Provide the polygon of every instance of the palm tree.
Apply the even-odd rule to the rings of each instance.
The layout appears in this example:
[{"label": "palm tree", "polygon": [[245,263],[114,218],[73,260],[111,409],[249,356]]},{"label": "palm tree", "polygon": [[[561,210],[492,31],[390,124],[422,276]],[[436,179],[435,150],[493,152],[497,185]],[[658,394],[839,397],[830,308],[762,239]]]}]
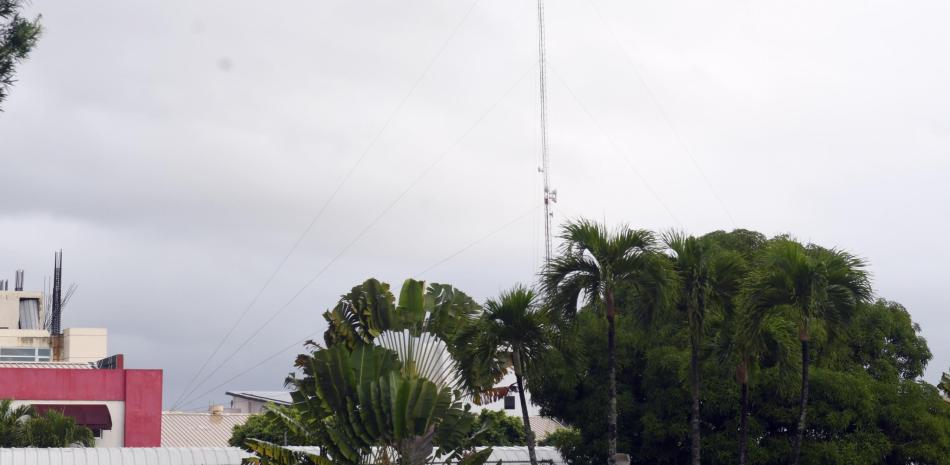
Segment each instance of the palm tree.
[{"label": "palm tree", "polygon": [[24,424],[23,433],[24,444],[30,447],[52,447],[56,448],[71,447],[92,447],[95,443],[93,432],[87,427],[76,423],[75,419],[51,408],[42,415],[33,417]]},{"label": "palm tree", "polygon": [[[527,445],[531,464],[536,465],[535,440],[529,420],[524,384],[524,372],[540,354],[549,348],[548,339],[549,326],[547,316],[537,307],[537,297],[535,292],[522,286],[517,286],[512,289],[504,292],[497,299],[489,299],[484,306],[484,312],[476,324],[468,328],[460,338],[470,356],[466,356],[467,363],[464,369],[468,371],[475,369],[483,373],[492,373],[500,354],[510,354],[511,365],[516,378],[517,390],[519,394]],[[493,381],[494,376],[486,381]]]},{"label": "palm tree", "polygon": [[24,423],[30,419],[36,414],[31,405],[23,405],[13,408],[12,401],[8,399],[5,399],[0,402],[0,447],[15,447],[20,446],[21,434]]},{"label": "palm tree", "polygon": [[748,461],[748,420],[750,415],[749,394],[749,375],[760,359],[767,356],[775,361],[783,368],[789,367],[797,344],[795,318],[784,314],[765,314],[748,312],[740,308],[731,308],[726,313],[716,346],[723,361],[731,360],[735,366],[735,378],[740,390],[740,408],[738,437],[739,465],[746,465]]},{"label": "palm tree", "polygon": [[565,225],[560,237],[563,241],[558,255],[546,264],[542,272],[542,288],[559,320],[568,321],[576,315],[578,302],[582,295],[588,305],[604,312],[608,325],[608,463],[613,465],[617,451],[617,418],[615,320],[618,313],[617,292],[622,289],[627,290],[634,296],[641,317],[647,316],[669,300],[668,282],[671,276],[667,264],[657,251],[656,241],[652,232],[621,227],[610,233],[604,225],[584,220],[578,220]]},{"label": "palm tree", "polygon": [[801,347],[801,387],[797,433],[793,448],[793,464],[799,463],[806,422],[809,382],[809,345],[811,322],[819,318],[828,322],[828,328],[833,332],[841,322],[845,321],[858,303],[869,300],[872,294],[869,277],[863,260],[843,250],[827,249],[813,245],[806,246],[784,237],[773,241],[765,247],[755,268],[750,274],[744,290],[744,303],[753,314],[772,312],[784,306],[794,309],[798,316],[798,330]]},{"label": "palm tree", "polygon": [[691,461],[693,465],[699,465],[701,456],[700,379],[699,358],[707,314],[711,307],[719,308],[731,305],[742,270],[742,258],[738,253],[716,247],[712,240],[705,238],[698,238],[678,232],[669,232],[663,235],[663,240],[673,259],[673,265],[679,276],[679,308],[686,317],[690,344],[690,362],[691,418],[690,425],[691,447]]},{"label": "palm tree", "polygon": [[950,374],[946,373],[942,373],[941,381],[938,385],[939,389],[943,391],[945,396],[950,397]]},{"label": "palm tree", "polygon": [[292,375],[285,382],[293,388],[294,413],[279,409],[270,410],[293,432],[321,445],[320,455],[304,453],[259,440],[250,440],[247,446],[273,464],[296,465],[304,463],[361,465],[368,463],[414,465],[449,462],[465,465],[483,465],[492,452],[490,447],[473,453],[471,446],[482,431],[473,431],[476,418],[463,403],[474,387],[462,372],[452,342],[458,333],[474,322],[480,307],[468,296],[450,286],[408,279],[404,282],[398,297],[393,295],[388,285],[371,278],[341,297],[335,308],[323,314],[328,323],[323,347],[312,341],[306,343],[310,353],[298,355],[295,364],[302,376]]}]

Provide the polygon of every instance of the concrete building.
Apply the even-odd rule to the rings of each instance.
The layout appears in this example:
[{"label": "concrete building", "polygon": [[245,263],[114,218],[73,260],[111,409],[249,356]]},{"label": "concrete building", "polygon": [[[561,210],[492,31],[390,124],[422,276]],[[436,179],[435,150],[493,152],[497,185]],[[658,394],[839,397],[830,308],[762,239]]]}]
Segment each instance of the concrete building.
[{"label": "concrete building", "polygon": [[97,447],[158,447],[161,442],[162,370],[124,369],[122,355],[117,355],[100,364],[84,362],[0,362],[0,399],[13,399],[15,405],[30,404],[41,412],[52,408],[74,418],[78,423],[93,429]]},{"label": "concrete building", "polygon": [[22,290],[23,272],[18,270],[16,290],[8,290],[8,283],[0,282],[0,399],[11,399],[15,405],[31,404],[41,414],[48,410],[55,410],[75,419],[77,423],[89,427],[96,436],[96,447],[158,447],[161,439],[162,370],[125,369],[123,355],[108,356],[107,332],[106,328],[70,328],[60,331],[59,306],[45,305],[47,296],[40,292]]},{"label": "concrete building", "polygon": [[293,402],[289,391],[227,391],[226,394],[232,397],[230,411],[237,413],[260,413],[264,411],[264,406],[268,404],[283,405],[289,405]]}]

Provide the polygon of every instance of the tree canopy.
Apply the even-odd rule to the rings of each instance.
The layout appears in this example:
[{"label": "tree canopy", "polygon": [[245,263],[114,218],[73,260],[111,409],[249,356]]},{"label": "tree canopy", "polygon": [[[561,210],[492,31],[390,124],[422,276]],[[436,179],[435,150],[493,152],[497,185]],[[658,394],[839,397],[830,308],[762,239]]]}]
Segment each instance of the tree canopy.
[{"label": "tree canopy", "polygon": [[19,0],[0,0],[0,105],[5,100],[11,87],[15,81],[14,77],[16,65],[26,59],[38,40],[42,29],[39,22],[39,16],[32,20],[23,17],[20,13],[23,1]]},{"label": "tree canopy", "polygon": [[[932,355],[908,311],[900,303],[879,299],[866,302],[856,301],[848,310],[847,325],[809,314],[811,389],[801,460],[805,464],[950,464],[950,403],[941,398],[938,388],[919,379]],[[629,451],[634,463],[670,464],[690,461],[690,333],[682,311],[659,314],[647,328],[632,314],[617,316],[617,370],[618,450]],[[606,322],[593,313],[579,311],[574,325],[562,335],[563,345],[543,358],[541,368],[529,374],[533,402],[540,406],[543,414],[558,418],[575,427],[580,440],[566,433],[548,442],[566,441],[562,453],[575,464],[606,462],[608,377]],[[799,413],[800,346],[791,343],[778,350],[782,337],[797,342],[802,314],[780,305],[769,309],[769,331],[785,333],[762,338],[763,350],[755,351],[756,361],[749,369],[749,463],[780,464],[791,460]],[[738,462],[737,432],[740,406],[735,364],[717,347],[726,335],[732,340],[735,324],[729,320],[733,307],[707,315],[707,337],[701,353],[703,463],[733,464]],[[750,263],[768,242],[759,234],[741,230],[736,233],[713,232],[720,245],[747,257]],[[621,287],[618,291],[618,306],[627,306],[638,294]]]},{"label": "tree canopy", "polygon": [[93,446],[95,441],[92,430],[82,425],[78,425],[74,419],[54,410],[48,410],[42,415],[38,415],[35,409],[29,405],[14,407],[10,399],[0,400],[0,447],[60,447]]}]

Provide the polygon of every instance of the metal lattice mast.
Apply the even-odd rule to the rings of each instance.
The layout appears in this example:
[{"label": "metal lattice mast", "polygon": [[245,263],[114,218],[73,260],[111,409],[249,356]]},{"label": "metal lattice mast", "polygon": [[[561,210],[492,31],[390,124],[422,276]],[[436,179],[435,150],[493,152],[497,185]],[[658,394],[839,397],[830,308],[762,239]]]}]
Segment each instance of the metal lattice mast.
[{"label": "metal lattice mast", "polygon": [[545,262],[549,262],[552,255],[552,223],[553,213],[551,209],[551,204],[557,202],[557,193],[556,189],[551,190],[549,177],[550,167],[548,151],[547,126],[547,106],[545,37],[543,0],[538,0],[539,54],[540,111],[541,133],[541,151],[542,165],[539,169],[543,176],[545,228]]}]

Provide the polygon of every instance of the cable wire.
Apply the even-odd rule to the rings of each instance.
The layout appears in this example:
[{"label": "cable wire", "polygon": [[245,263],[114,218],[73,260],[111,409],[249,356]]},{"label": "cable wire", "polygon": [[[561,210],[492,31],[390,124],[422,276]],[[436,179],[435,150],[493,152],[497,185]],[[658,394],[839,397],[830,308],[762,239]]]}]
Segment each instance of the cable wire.
[{"label": "cable wire", "polygon": [[473,247],[523,219],[538,210],[543,205],[534,205],[516,217],[465,246],[455,252],[436,262],[415,275],[419,277],[449,261]]},{"label": "cable wire", "polygon": [[556,68],[552,67],[554,74],[557,79],[568,92],[575,102],[588,117],[596,128],[610,145],[613,150],[625,160],[633,172],[662,207],[674,222],[683,228],[683,225],[646,178],[640,172],[626,154],[616,143],[602,127],[593,115],[564,80]]},{"label": "cable wire", "polygon": [[238,318],[226,333],[183,390],[173,405],[173,409],[186,394],[194,383],[244,319],[254,305],[283,268],[291,256],[295,252],[306,237],[364,160],[368,154],[376,145],[382,134],[386,131],[435,64],[477,5],[480,0],[474,0],[466,12],[443,43],[437,52],[429,61],[423,71],[413,83],[408,91],[389,115],[381,128],[377,131],[363,151],[319,209],[316,214],[294,243]]},{"label": "cable wire", "polygon": [[182,407],[192,404],[200,400],[200,398],[212,393],[218,389],[237,379],[276,357],[282,355],[295,346],[302,344],[318,335],[321,331],[317,331],[281,349],[277,352],[269,356],[257,363],[247,368],[236,375],[200,394],[191,398],[192,400],[185,402],[180,405]]},{"label": "cable wire", "polygon": [[430,172],[484,120],[529,74],[533,69],[533,63],[512,85],[479,116],[473,124],[421,172],[414,178],[412,182],[348,243],[286,302],[281,306],[261,325],[236,348],[206,377],[190,392],[192,392],[205,383],[248,344],[265,328],[272,322],[318,279],[370,230],[394,207]]},{"label": "cable wire", "polygon": [[723,200],[719,195],[695,157],[691,149],[682,136],[666,110],[659,100],[655,93],[644,77],[643,73],[632,58],[630,54],[617,36],[613,27],[608,23],[592,0],[586,1],[599,19],[603,28],[607,29],[615,45],[619,48],[637,79],[647,92],[648,96],[674,137],[681,149],[687,156],[694,167],[699,173],[703,181],[714,197],[734,228],[738,227],[734,218]]}]

